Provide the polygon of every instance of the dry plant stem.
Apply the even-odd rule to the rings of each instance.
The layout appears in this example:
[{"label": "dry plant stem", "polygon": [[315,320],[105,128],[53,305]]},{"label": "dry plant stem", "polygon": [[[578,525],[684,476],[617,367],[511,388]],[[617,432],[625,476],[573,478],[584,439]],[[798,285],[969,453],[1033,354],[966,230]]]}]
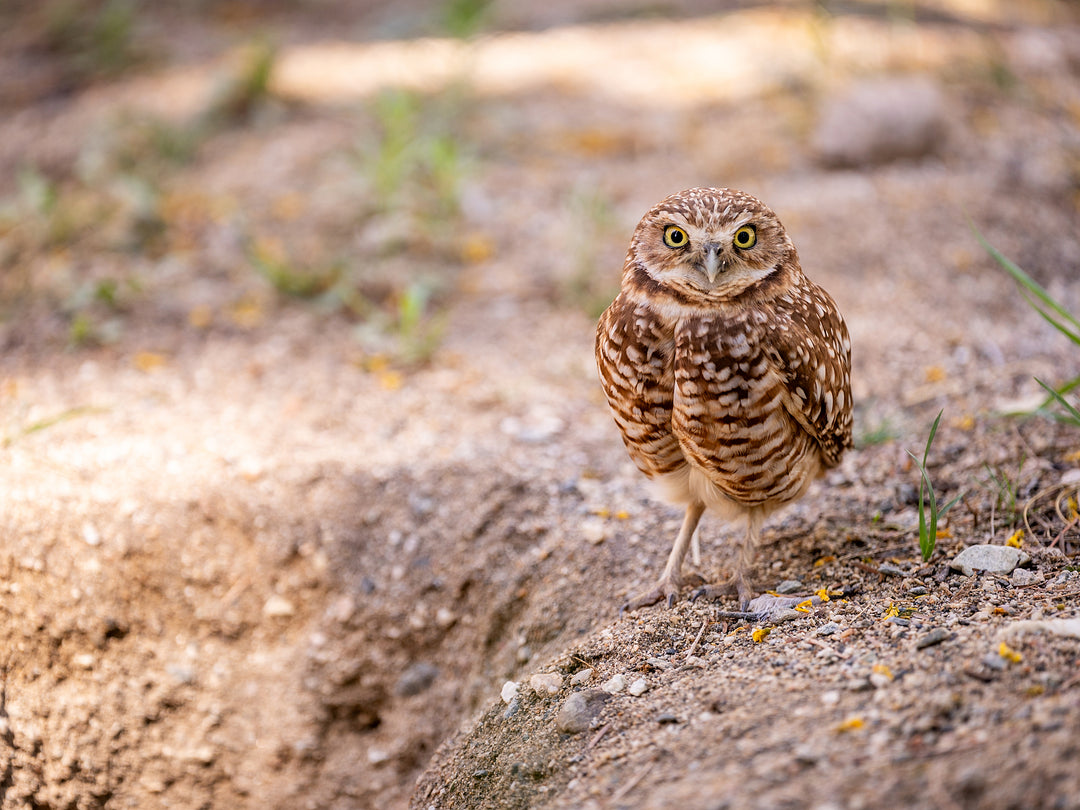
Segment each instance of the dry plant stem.
[{"label": "dry plant stem", "polygon": [[690,646],[687,651],[686,660],[689,660],[693,655],[709,623],[710,622],[706,619],[703,623],[691,645]]},{"label": "dry plant stem", "polygon": [[656,760],[654,759],[625,785],[615,792],[610,798],[610,804],[615,805],[640,783],[656,765]]}]

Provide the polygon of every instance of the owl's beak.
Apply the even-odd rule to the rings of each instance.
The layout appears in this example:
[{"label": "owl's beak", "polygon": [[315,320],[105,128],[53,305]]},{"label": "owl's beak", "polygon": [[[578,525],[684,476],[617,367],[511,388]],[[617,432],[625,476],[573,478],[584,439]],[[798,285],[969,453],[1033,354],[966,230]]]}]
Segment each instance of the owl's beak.
[{"label": "owl's beak", "polygon": [[711,283],[715,282],[717,275],[723,268],[719,257],[720,245],[716,243],[707,243],[703,246],[705,254],[703,268]]}]

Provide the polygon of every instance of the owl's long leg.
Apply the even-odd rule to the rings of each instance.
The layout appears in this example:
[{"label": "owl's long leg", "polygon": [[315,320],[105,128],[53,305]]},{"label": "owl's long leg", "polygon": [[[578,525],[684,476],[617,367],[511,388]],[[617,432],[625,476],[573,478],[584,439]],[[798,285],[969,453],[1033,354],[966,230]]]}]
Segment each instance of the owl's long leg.
[{"label": "owl's long leg", "polygon": [[736,545],[736,556],[734,572],[728,581],[713,585],[707,585],[694,591],[691,600],[702,598],[711,599],[729,595],[733,590],[737,593],[741,610],[746,610],[752,598],[752,590],[748,573],[754,558],[765,516],[764,512],[758,508],[750,508],[747,513],[747,529],[745,539]]},{"label": "owl's long leg", "polygon": [[631,599],[621,607],[620,613],[654,604],[666,598],[669,606],[673,605],[677,597],[679,589],[682,584],[681,571],[682,564],[698,524],[705,510],[705,505],[698,501],[693,501],[687,506],[681,528],[670,553],[662,575],[652,588]]}]

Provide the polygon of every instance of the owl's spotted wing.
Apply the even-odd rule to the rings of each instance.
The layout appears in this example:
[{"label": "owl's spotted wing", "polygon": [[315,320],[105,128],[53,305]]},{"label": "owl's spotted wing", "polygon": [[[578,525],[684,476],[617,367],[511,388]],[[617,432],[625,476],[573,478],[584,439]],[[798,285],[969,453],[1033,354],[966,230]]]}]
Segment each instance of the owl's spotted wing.
[{"label": "owl's spotted wing", "polygon": [[786,385],[785,407],[818,444],[825,467],[837,466],[843,451],[852,446],[852,402],[850,386],[850,340],[846,326],[832,299],[823,289],[803,277],[795,290],[778,299],[778,317],[771,319],[770,359]]},{"label": "owl's spotted wing", "polygon": [[674,339],[646,304],[635,301],[622,292],[604,313],[598,323],[595,348],[598,369],[604,392],[631,458],[641,471],[650,477],[674,471],[685,463],[678,441],[671,432],[671,418],[674,381],[672,362]]}]

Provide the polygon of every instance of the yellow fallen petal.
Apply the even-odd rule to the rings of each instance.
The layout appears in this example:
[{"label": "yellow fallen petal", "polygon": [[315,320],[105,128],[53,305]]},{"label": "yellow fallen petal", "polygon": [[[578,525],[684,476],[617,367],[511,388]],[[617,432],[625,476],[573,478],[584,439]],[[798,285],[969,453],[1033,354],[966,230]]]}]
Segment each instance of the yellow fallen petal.
[{"label": "yellow fallen petal", "polygon": [[396,390],[401,388],[403,380],[401,373],[395,370],[383,370],[376,373],[376,378],[380,386],[385,390]]},{"label": "yellow fallen petal", "polygon": [[486,261],[494,255],[495,247],[490,237],[484,234],[474,233],[466,236],[460,247],[460,254],[463,261],[470,264],[478,264]]},{"label": "yellow fallen petal", "polygon": [[630,516],[628,512],[624,510],[621,510],[615,513],[615,518],[619,520],[627,520]]},{"label": "yellow fallen petal", "polygon": [[813,564],[814,567],[821,567],[827,563],[835,561],[836,557],[833,555],[826,555],[815,560]]},{"label": "yellow fallen petal", "polygon": [[821,589],[818,589],[815,593],[822,602],[826,602],[830,601],[830,596],[829,591],[826,587]]},{"label": "yellow fallen petal", "polygon": [[893,674],[888,666],[884,664],[879,663],[872,666],[872,672],[878,674],[882,675],[892,681],[894,677]]},{"label": "yellow fallen petal", "polygon": [[1020,548],[1022,544],[1024,533],[1024,529],[1019,529],[1011,535],[1006,541],[1006,545],[1016,548]]},{"label": "yellow fallen petal", "polygon": [[803,601],[796,605],[794,609],[797,611],[806,613],[811,611],[813,604],[812,600],[808,599]]},{"label": "yellow fallen petal", "polygon": [[149,372],[155,370],[164,366],[167,362],[167,358],[163,355],[158,353],[146,351],[140,351],[135,354],[132,360],[133,365],[142,372]]},{"label": "yellow fallen petal", "polygon": [[191,309],[188,314],[188,321],[190,326],[197,329],[204,329],[210,326],[213,320],[213,311],[209,306],[203,305],[198,305]]},{"label": "yellow fallen petal", "polygon": [[882,617],[882,619],[887,619],[893,617],[899,616],[899,609],[891,602]]},{"label": "yellow fallen petal", "polygon": [[860,729],[863,727],[864,723],[863,719],[859,716],[853,716],[846,719],[835,728],[837,732],[842,733]]},{"label": "yellow fallen petal", "polygon": [[934,366],[930,366],[925,369],[925,379],[927,383],[933,383],[940,382],[946,379],[947,373],[943,366],[936,365]]},{"label": "yellow fallen petal", "polygon": [[771,633],[771,628],[756,627],[752,633],[752,640],[757,643],[761,642]]},{"label": "yellow fallen petal", "polygon": [[1022,659],[1022,655],[1018,652],[1010,647],[1006,642],[1001,642],[998,650],[999,656],[1013,663],[1019,663]]}]

